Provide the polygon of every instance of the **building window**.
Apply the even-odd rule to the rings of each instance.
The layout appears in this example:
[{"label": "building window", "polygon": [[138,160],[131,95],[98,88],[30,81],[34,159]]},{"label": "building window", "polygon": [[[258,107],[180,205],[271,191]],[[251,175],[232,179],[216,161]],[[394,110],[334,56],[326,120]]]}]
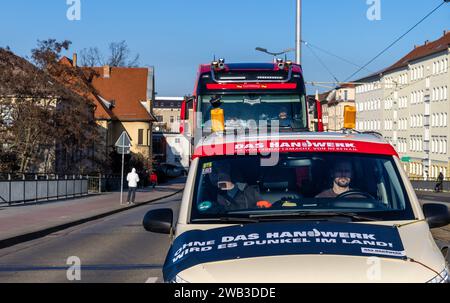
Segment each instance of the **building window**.
[{"label": "building window", "polygon": [[157,116],[157,121],[159,122],[163,122],[163,116]]},{"label": "building window", "polygon": [[174,117],[172,116],[170,116],[170,123],[174,123]]},{"label": "building window", "polygon": [[138,145],[142,145],[145,143],[143,142],[144,136],[144,131],[143,129],[139,129],[138,132]]}]

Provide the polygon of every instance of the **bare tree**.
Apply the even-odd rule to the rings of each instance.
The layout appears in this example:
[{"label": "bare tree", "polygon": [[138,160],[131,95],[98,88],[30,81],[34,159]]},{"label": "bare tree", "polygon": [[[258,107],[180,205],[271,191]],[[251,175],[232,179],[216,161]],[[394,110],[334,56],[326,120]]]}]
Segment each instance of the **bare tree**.
[{"label": "bare tree", "polygon": [[110,43],[109,47],[110,51],[110,56],[108,60],[108,65],[118,67],[123,66],[134,67],[138,65],[139,58],[139,54],[138,54],[131,60],[129,60],[130,54],[130,50],[125,40],[120,42],[116,42]]},{"label": "bare tree", "polygon": [[[60,63],[61,52],[68,49],[70,45],[69,41],[58,42],[52,39],[44,41],[38,41],[38,47],[32,50],[32,58],[35,65],[7,50],[0,49],[0,103],[3,113],[7,110],[7,115],[3,114],[0,123],[0,139],[2,152],[15,154],[17,158],[16,164],[20,172],[33,172],[32,164],[37,161],[44,150],[59,146],[72,162],[65,167],[66,172],[79,172],[80,168],[77,163],[84,161],[84,155],[90,155],[89,149],[98,142],[98,128],[94,118],[94,105],[87,97],[93,92],[78,69]],[[5,123],[5,117],[10,117],[13,123]]]},{"label": "bare tree", "polygon": [[98,48],[96,47],[90,47],[92,48],[83,49],[80,53],[80,62],[81,66],[89,67],[100,66],[104,65],[104,60]]},{"label": "bare tree", "polygon": [[135,57],[131,57],[131,52],[125,40],[120,42],[113,42],[109,44],[109,55],[106,61],[103,56],[97,47],[93,47],[81,50],[80,55],[80,64],[83,66],[90,67],[108,65],[114,67],[137,67],[139,64],[140,55],[138,53]]}]

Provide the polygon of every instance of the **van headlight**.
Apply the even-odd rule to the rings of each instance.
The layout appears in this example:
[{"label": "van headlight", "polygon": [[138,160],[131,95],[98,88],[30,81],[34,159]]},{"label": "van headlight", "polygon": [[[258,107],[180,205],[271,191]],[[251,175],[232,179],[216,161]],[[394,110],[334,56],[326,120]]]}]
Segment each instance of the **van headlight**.
[{"label": "van headlight", "polygon": [[446,267],[440,274],[441,275],[439,275],[435,277],[431,280],[426,283],[450,283],[449,276],[449,272],[448,263]]},{"label": "van headlight", "polygon": [[179,276],[177,274],[174,279],[169,282],[172,283],[189,283],[189,282],[183,279]]}]

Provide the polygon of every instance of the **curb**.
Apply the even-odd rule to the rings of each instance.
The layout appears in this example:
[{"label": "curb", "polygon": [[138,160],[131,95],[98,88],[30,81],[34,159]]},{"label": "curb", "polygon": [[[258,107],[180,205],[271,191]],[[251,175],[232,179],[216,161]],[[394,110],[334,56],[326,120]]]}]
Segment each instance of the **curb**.
[{"label": "curb", "polygon": [[15,245],[42,238],[50,234],[70,228],[76,226],[80,225],[116,214],[123,212],[155,202],[174,196],[182,192],[185,189],[180,189],[168,195],[134,205],[119,209],[114,210],[101,214],[81,219],[71,222],[43,229],[38,231],[27,233],[22,235],[16,236],[2,240],[0,240],[0,249],[11,247]]}]

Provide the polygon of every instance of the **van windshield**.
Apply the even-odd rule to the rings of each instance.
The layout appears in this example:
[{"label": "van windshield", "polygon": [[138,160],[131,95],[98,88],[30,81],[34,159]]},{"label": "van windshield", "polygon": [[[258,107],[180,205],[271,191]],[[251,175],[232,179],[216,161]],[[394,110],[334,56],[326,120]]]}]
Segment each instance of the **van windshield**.
[{"label": "van windshield", "polygon": [[[307,128],[307,114],[305,97],[301,95],[289,94],[275,94],[271,95],[263,94],[241,94],[237,95],[224,95],[220,96],[220,108],[224,110],[225,130],[244,129],[250,129],[258,126],[262,123],[267,123],[267,127],[275,126],[273,121],[277,121],[277,125],[280,129],[301,130]],[[204,95],[200,97],[202,114],[202,119],[201,124],[204,131],[207,132],[211,130],[211,110],[213,109],[210,100],[218,97],[213,95]]]},{"label": "van windshield", "polygon": [[303,153],[281,153],[277,164],[273,166],[261,166],[261,156],[228,156],[200,159],[198,169],[191,215],[191,220],[219,218],[234,215],[251,218],[263,215],[268,217],[272,215],[281,217],[291,214],[311,214],[319,216],[326,213],[341,213],[366,215],[381,220],[414,220],[414,215],[395,161],[392,157],[375,155],[324,153],[307,154]]}]

